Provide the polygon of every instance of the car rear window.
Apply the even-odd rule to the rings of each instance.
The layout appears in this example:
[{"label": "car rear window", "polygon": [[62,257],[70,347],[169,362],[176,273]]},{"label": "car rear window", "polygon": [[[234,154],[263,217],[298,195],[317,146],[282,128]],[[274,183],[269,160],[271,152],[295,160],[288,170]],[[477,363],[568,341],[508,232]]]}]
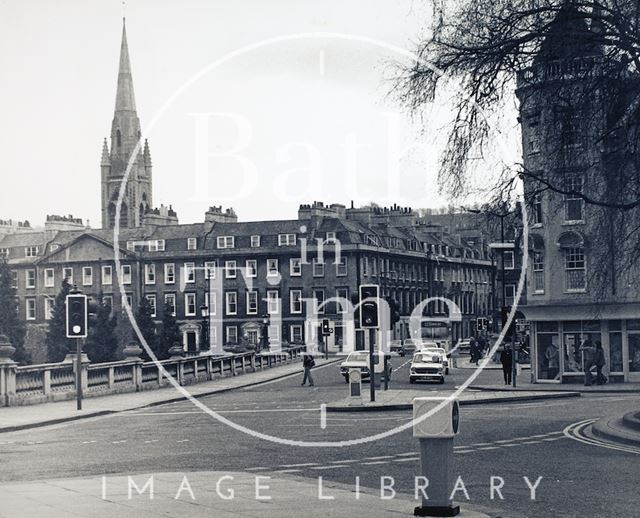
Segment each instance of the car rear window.
[{"label": "car rear window", "polygon": [[439,363],[441,360],[441,356],[438,354],[426,353],[422,353],[424,354],[415,355],[413,361],[416,362],[428,363],[429,362]]}]

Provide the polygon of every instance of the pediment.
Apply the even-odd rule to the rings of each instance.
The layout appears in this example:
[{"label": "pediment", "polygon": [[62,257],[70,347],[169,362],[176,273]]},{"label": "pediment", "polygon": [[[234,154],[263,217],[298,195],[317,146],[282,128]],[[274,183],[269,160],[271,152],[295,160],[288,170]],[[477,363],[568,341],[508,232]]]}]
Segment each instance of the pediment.
[{"label": "pediment", "polygon": [[[43,258],[43,262],[52,263],[87,262],[100,261],[114,261],[114,250],[110,243],[90,234],[80,236],[70,243],[51,253],[47,256]],[[121,258],[126,256],[133,255],[125,250],[120,249]]]}]

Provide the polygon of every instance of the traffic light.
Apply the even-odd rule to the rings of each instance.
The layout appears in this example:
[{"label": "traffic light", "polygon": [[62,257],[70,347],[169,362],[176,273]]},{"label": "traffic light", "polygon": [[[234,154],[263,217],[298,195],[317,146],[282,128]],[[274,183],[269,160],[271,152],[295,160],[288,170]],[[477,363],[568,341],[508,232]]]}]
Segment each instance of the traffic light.
[{"label": "traffic light", "polygon": [[477,330],[480,331],[487,329],[487,319],[483,317],[479,317],[478,319],[477,317]]},{"label": "traffic light", "polygon": [[379,285],[361,285],[359,290],[361,303],[359,307],[360,325],[361,328],[378,329],[380,320],[379,315]]},{"label": "traffic light", "polygon": [[327,319],[323,319],[322,322],[322,334],[325,336],[327,336],[331,334],[330,321]]},{"label": "traffic light", "polygon": [[66,334],[67,338],[87,338],[88,322],[88,303],[86,295],[76,293],[72,293],[66,296]]},{"label": "traffic light", "polygon": [[400,319],[400,309],[398,301],[390,297],[385,297],[389,308],[390,318],[390,329],[393,330],[395,325]]}]

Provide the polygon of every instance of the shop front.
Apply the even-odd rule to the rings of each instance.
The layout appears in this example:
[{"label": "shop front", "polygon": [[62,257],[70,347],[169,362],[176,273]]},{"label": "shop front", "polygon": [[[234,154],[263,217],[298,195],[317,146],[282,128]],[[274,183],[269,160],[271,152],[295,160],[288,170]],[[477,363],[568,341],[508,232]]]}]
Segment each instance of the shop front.
[{"label": "shop front", "polygon": [[629,306],[600,308],[599,315],[593,313],[592,308],[530,307],[525,306],[521,308],[531,323],[532,351],[532,373],[533,381],[539,383],[580,383],[584,381],[584,356],[583,347],[588,340],[594,347],[598,342],[602,345],[606,363],[602,371],[610,382],[640,382],[640,308],[633,308]]}]

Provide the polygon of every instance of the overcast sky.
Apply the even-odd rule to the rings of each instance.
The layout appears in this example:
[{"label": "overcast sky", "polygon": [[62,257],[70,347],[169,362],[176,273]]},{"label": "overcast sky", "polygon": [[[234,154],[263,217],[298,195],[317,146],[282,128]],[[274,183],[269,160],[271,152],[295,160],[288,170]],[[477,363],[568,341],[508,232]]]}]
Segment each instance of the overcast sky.
[{"label": "overcast sky", "polygon": [[[431,145],[440,133],[436,124],[423,137],[388,95],[393,62],[407,58],[384,45],[410,50],[425,23],[427,10],[414,0],[303,1],[299,0],[209,1],[128,0],[126,7],[126,24],[138,112],[144,130],[177,90],[198,74],[202,75],[168,106],[148,133],[153,164],[154,204],[172,204],[183,223],[202,221],[208,205],[232,206],[242,221],[294,218],[299,204],[319,200],[324,202],[398,204],[422,208],[446,203],[436,193],[434,152],[416,147],[399,158],[394,150],[422,141]],[[0,219],[26,219],[39,226],[47,214],[72,214],[100,227],[100,156],[103,137],[109,137],[114,105],[123,9],[120,1],[0,0],[0,67],[2,74],[0,149],[2,156],[2,187],[0,191]],[[203,113],[227,113],[233,117],[209,116],[209,136],[204,153],[214,155],[238,148],[237,157],[208,157],[206,173],[198,175],[196,120]],[[268,39],[319,32],[339,33],[343,37],[321,38],[302,36],[273,43]],[[238,53],[216,68],[211,65],[234,51]],[[251,129],[240,142],[239,124]],[[238,49],[265,42],[240,54]],[[367,37],[380,43],[363,42]]]}]

